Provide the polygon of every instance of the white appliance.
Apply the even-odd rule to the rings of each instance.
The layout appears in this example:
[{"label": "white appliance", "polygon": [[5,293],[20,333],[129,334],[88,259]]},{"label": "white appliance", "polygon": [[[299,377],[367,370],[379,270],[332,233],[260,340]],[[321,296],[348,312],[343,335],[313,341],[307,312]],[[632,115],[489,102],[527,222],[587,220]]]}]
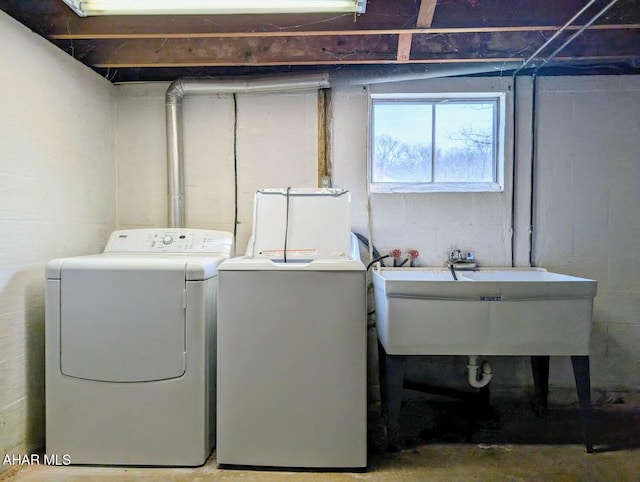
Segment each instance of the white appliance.
[{"label": "white appliance", "polygon": [[46,451],[50,454],[68,455],[72,464],[177,466],[198,466],[206,461],[215,444],[215,396],[217,268],[233,254],[233,235],[227,232],[190,229],[138,229],[117,231],[112,234],[102,254],[52,260],[46,266]]},{"label": "white appliance", "polygon": [[350,232],[349,191],[337,189],[273,189],[257,191],[255,198],[253,233],[246,257],[227,260],[219,267],[217,429],[216,456],[220,467],[232,466],[337,469],[365,469],[367,464],[366,329],[366,271],[359,258],[357,242]]}]

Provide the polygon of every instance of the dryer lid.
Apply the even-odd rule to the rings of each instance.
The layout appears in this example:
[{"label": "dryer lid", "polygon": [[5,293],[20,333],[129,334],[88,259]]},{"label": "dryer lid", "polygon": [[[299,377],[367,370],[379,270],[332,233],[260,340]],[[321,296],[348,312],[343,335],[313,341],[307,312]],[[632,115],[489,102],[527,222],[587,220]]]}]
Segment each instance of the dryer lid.
[{"label": "dryer lid", "polygon": [[250,257],[277,260],[285,259],[285,246],[287,261],[307,261],[315,259],[348,259],[350,252],[350,194],[348,190],[338,189],[293,188],[258,190],[255,195],[252,243],[247,250]]},{"label": "dryer lid", "polygon": [[90,263],[78,263],[74,266],[62,266],[60,302],[61,318],[61,340],[60,345],[62,373],[68,376],[106,382],[142,382],[168,379],[182,376],[186,369],[185,272],[165,265],[157,260],[138,259],[135,264],[106,264],[97,269]]},{"label": "dryer lid", "polygon": [[225,255],[190,255],[131,253],[108,252],[103,254],[53,259],[46,264],[46,279],[60,279],[63,272],[76,269],[100,271],[104,269],[122,269],[126,270],[145,269],[155,270],[160,269],[170,269],[180,273],[184,280],[195,281],[202,281],[217,276],[218,266],[229,257]]}]

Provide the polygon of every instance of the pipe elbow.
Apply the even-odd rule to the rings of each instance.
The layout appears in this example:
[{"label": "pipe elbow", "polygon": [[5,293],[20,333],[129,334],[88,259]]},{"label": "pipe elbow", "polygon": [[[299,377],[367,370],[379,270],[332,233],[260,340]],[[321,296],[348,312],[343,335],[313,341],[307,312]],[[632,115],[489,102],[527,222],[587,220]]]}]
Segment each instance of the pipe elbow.
[{"label": "pipe elbow", "polygon": [[486,359],[478,366],[478,361],[476,356],[469,356],[469,362],[467,366],[468,372],[468,383],[475,388],[482,388],[488,385],[492,379],[493,375],[490,363]]},{"label": "pipe elbow", "polygon": [[170,84],[165,93],[165,105],[181,105],[183,99],[186,94],[185,79],[180,78],[175,80]]}]

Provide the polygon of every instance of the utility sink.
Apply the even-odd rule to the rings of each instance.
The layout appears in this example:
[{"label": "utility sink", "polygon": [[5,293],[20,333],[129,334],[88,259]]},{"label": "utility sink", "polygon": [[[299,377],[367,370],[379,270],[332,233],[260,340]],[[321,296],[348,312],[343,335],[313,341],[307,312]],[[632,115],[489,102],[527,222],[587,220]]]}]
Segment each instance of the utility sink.
[{"label": "utility sink", "polygon": [[550,272],[540,268],[479,268],[467,271],[455,270],[456,281],[451,270],[444,268],[382,268],[373,269],[378,338],[389,355],[588,355],[591,330],[593,301],[596,291],[596,281]]}]

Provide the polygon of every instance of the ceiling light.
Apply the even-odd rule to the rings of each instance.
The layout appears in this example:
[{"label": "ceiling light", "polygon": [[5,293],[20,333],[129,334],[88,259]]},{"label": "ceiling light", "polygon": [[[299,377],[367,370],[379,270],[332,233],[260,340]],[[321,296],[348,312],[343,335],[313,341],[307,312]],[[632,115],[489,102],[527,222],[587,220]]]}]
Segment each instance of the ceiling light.
[{"label": "ceiling light", "polygon": [[192,14],[253,14],[286,13],[337,12],[364,13],[366,8],[366,0],[220,0],[62,0],[80,16],[117,15],[169,15]]}]

